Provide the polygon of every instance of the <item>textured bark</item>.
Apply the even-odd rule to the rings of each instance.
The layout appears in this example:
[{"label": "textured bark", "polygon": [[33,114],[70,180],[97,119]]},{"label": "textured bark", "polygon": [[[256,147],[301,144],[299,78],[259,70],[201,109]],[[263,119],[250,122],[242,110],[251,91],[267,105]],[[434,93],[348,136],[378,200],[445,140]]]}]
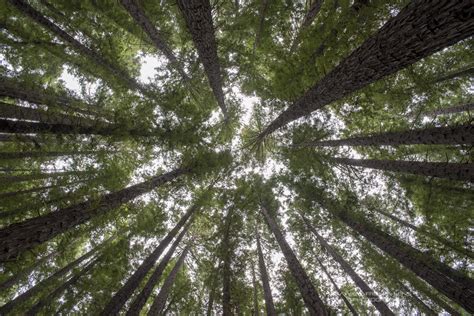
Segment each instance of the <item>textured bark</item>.
[{"label": "textured bark", "polygon": [[73,185],[81,183],[85,183],[92,180],[93,179],[80,179],[82,180],[73,181],[65,184],[61,184],[45,186],[24,190],[14,191],[2,193],[0,193],[0,198],[8,198],[15,197],[19,195],[23,195],[23,194],[39,192],[54,188],[65,187],[69,185]]},{"label": "textured bark", "polygon": [[173,268],[170,273],[167,277],[162,286],[157,296],[154,300],[147,315],[161,315],[166,303],[168,296],[173,285],[180,268],[183,264],[186,256],[189,250],[189,245],[184,250]]},{"label": "textured bark", "polygon": [[399,218],[387,212],[383,211],[379,209],[376,209],[376,213],[377,212],[383,215],[420,234],[422,234],[444,245],[445,246],[450,248],[474,260],[474,253],[468,249],[463,248],[437,234],[435,234],[424,229],[411,224],[406,221]]},{"label": "textured bark", "polygon": [[115,294],[107,304],[100,314],[102,315],[118,315],[119,311],[125,304],[147,274],[153,267],[159,257],[175,236],[197,209],[197,207],[191,206],[170,232],[163,238],[159,244],[147,258],[142,263],[126,282]]},{"label": "textured bark", "polygon": [[[447,297],[458,304],[471,313],[474,312],[474,280],[442,263],[432,258],[428,255],[397,239],[386,233],[367,221],[348,212],[332,207],[331,212],[344,223],[376,246],[395,259],[401,264],[432,286]],[[328,204],[326,201],[321,204]],[[323,206],[328,209],[327,205]]]},{"label": "textured bark", "polygon": [[38,121],[44,123],[61,124],[82,126],[87,127],[104,127],[109,126],[104,123],[97,120],[96,121],[86,118],[63,114],[50,111],[45,111],[29,107],[13,105],[14,104],[8,104],[0,101],[0,117],[13,119],[24,120]]},{"label": "textured bark", "polygon": [[63,124],[57,124],[37,122],[17,121],[0,119],[0,132],[5,133],[12,133],[21,134],[25,133],[30,134],[34,133],[45,134],[83,134],[92,135],[115,136],[127,135],[136,136],[154,136],[155,134],[139,129],[124,129],[124,127],[119,125],[109,125],[104,127],[100,126],[96,127],[92,127]]},{"label": "textured bark", "polygon": [[126,315],[130,316],[133,315],[139,316],[140,312],[145,305],[150,295],[157,284],[168,263],[184,236],[187,232],[190,226],[191,222],[188,222],[176,239],[168,251],[162,259],[159,264],[155,269],[145,285],[139,294],[134,300],[131,305]]},{"label": "textured bark", "polygon": [[194,45],[196,46],[200,60],[203,65],[213,92],[218,104],[222,111],[225,119],[228,119],[228,112],[224,100],[224,96],[222,88],[222,80],[220,66],[217,51],[217,45],[214,33],[214,28],[212,19],[211,8],[209,0],[178,0],[177,3],[186,23],[188,29],[193,39]]},{"label": "textured bark", "polygon": [[411,301],[420,308],[426,313],[426,315],[436,316],[438,314],[427,305],[401,281],[397,280],[397,283],[406,295],[410,301]]},{"label": "textured bark", "polygon": [[0,314],[5,315],[18,306],[22,304],[31,298],[35,295],[40,291],[51,284],[51,283],[65,275],[71,270],[93,255],[106,243],[111,239],[92,249],[56,272],[55,273],[39,282],[25,292],[21,294],[1,307],[0,308]]},{"label": "textured bark", "polygon": [[366,136],[358,136],[345,139],[330,140],[305,143],[298,146],[307,147],[317,147],[328,146],[332,147],[337,146],[363,146],[386,145],[394,146],[399,145],[426,144],[446,144],[450,145],[461,144],[474,144],[474,125],[467,124],[453,127],[436,127],[397,132],[388,132]]},{"label": "textured bark", "polygon": [[233,315],[231,308],[231,263],[233,252],[233,250],[230,245],[230,239],[231,233],[230,233],[232,221],[233,210],[229,209],[226,217],[224,225],[225,229],[224,235],[222,241],[221,247],[223,254],[223,273],[222,277],[223,279],[222,302],[223,316],[229,316]]},{"label": "textured bark", "polygon": [[263,253],[261,245],[259,233],[256,230],[257,249],[260,275],[264,291],[264,295],[267,315],[271,316],[275,316],[277,315],[274,304],[270,285],[269,278],[265,264]]},{"label": "textured bark", "polygon": [[354,316],[357,316],[358,314],[357,312],[348,299],[342,292],[335,282],[331,276],[331,275],[327,270],[320,259],[317,257],[315,257],[323,271],[329,279],[336,291],[341,297],[344,302],[348,308]]},{"label": "textured bark", "polygon": [[474,112],[474,103],[467,103],[469,104],[464,104],[451,107],[443,108],[434,110],[429,112],[423,113],[423,115],[428,116],[434,117],[438,115],[443,115],[456,113],[469,112]]},{"label": "textured bark", "polygon": [[136,198],[141,195],[182,175],[190,172],[190,170],[185,168],[180,168],[143,182],[103,196],[97,199],[85,201],[56,211],[42,216],[26,220],[22,222],[13,224],[0,230],[0,262],[16,257],[20,253],[49,240],[54,237],[90,220]]},{"label": "textured bark", "polygon": [[57,253],[58,252],[54,251],[49,254],[43,257],[38,260],[33,264],[18,272],[0,284],[0,292],[5,290],[18,283],[22,278],[27,276],[41,265],[57,254]]},{"label": "textured bark", "polygon": [[312,315],[330,315],[328,310],[320,298],[310,279],[290,247],[286,241],[277,224],[271,216],[265,206],[261,205],[261,210],[268,225],[279,245],[287,262],[288,267],[297,284],[306,306],[311,316]]},{"label": "textured bark", "polygon": [[129,13],[134,20],[139,25],[152,41],[156,48],[163,53],[170,63],[180,74],[184,81],[188,81],[190,80],[184,71],[182,66],[176,57],[172,50],[165,41],[162,34],[158,30],[151,22],[141,7],[137,0],[121,0],[121,3]]},{"label": "textured bark", "polygon": [[332,158],[335,163],[382,170],[405,173],[410,173],[422,176],[443,178],[455,180],[474,182],[474,164],[468,163],[454,163],[432,162],[407,161],[387,160],[375,160],[369,159],[365,160],[361,159],[339,158]]},{"label": "textured bark", "polygon": [[50,305],[53,301],[53,300],[59,296],[65,291],[76,283],[80,278],[88,273],[94,266],[98,261],[97,257],[87,264],[82,270],[71,277],[61,285],[55,289],[43,298],[42,298],[25,313],[25,315],[30,316],[37,315],[43,307]]},{"label": "textured bark", "polygon": [[97,65],[97,66],[105,68],[109,72],[115,77],[126,83],[129,88],[133,90],[137,90],[144,94],[144,95],[151,96],[149,92],[134,79],[129,76],[125,71],[119,68],[108,61],[98,52],[85,46],[54,23],[44,16],[38,11],[31,6],[24,0],[7,0],[14,6],[24,14],[28,16],[37,23],[47,29],[68,44],[79,53],[87,57]]},{"label": "textured bark", "polygon": [[318,240],[321,245],[331,256],[343,269],[351,278],[354,282],[370,301],[375,308],[383,315],[395,315],[390,309],[379,297],[371,288],[356,272],[350,265],[333,247],[329,245],[323,237],[318,234],[316,230],[306,218],[302,216],[303,219],[309,229]]},{"label": "textured bark", "polygon": [[348,95],[380,79],[396,72],[416,62],[421,59],[470,36],[474,33],[474,10],[470,0],[451,1],[447,0],[434,1],[428,0],[412,1],[395,16],[388,21],[378,32],[366,40],[362,45],[343,60],[328,74],[311,88],[292,105],[268,125],[258,138],[260,140],[273,132],[289,123]]},{"label": "textured bark", "polygon": [[84,155],[97,154],[99,151],[82,151],[70,152],[66,151],[62,152],[60,151],[52,152],[36,151],[38,152],[26,151],[21,152],[0,152],[0,160],[17,159],[29,158],[52,157],[68,156],[79,155]]},{"label": "textured bark", "polygon": [[10,185],[14,183],[29,181],[33,181],[38,180],[55,178],[67,176],[72,175],[89,175],[94,173],[94,171],[70,171],[66,172],[57,172],[45,173],[41,173],[26,175],[4,176],[0,176],[0,187],[4,185]]},{"label": "textured bark", "polygon": [[258,286],[256,280],[255,269],[253,261],[251,264],[252,272],[252,277],[253,297],[253,309],[251,313],[251,315],[255,316],[259,316],[260,314],[259,310],[258,297]]}]

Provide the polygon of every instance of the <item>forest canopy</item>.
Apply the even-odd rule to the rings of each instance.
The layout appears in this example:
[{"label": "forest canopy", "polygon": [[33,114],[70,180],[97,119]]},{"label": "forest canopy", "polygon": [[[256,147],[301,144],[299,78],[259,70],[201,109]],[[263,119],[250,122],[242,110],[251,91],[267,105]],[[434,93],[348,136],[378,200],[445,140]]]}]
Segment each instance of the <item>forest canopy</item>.
[{"label": "forest canopy", "polygon": [[473,244],[474,196],[474,85],[474,6],[471,0],[160,0],[0,0],[0,315],[372,315],[469,315],[474,313]]}]

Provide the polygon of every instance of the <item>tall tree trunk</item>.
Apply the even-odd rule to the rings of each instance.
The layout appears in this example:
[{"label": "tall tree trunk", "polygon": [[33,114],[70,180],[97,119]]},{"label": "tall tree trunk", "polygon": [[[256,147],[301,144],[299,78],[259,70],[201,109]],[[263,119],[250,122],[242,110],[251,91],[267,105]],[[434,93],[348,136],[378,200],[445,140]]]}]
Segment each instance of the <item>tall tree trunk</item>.
[{"label": "tall tree trunk", "polygon": [[23,151],[21,152],[0,152],[0,160],[8,160],[28,158],[52,157],[68,156],[77,155],[86,155],[97,154],[99,151],[78,151],[74,152],[66,151],[51,151],[47,152],[43,151]]},{"label": "tall tree trunk", "polygon": [[265,19],[269,4],[269,0],[260,0],[259,18],[259,22],[255,37],[255,41],[253,47],[254,54],[256,50],[260,44],[261,39],[264,29]]},{"label": "tall tree trunk", "polygon": [[443,82],[449,80],[467,76],[468,77],[472,77],[474,74],[474,68],[471,64],[470,66],[457,70],[448,73],[433,80],[432,83],[438,83]]},{"label": "tall tree trunk", "polygon": [[82,270],[71,277],[66,281],[58,287],[43,298],[42,298],[25,313],[25,315],[30,316],[37,315],[40,311],[44,307],[52,304],[54,299],[56,298],[69,288],[75,284],[80,278],[88,273],[92,269],[99,259],[95,258],[86,265]]},{"label": "tall tree trunk", "polygon": [[292,45],[289,52],[293,52],[296,48],[298,46],[301,35],[303,31],[311,25],[316,18],[322,6],[324,0],[315,0],[311,5],[303,19],[302,23],[299,29],[300,30],[297,30],[295,38]]},{"label": "tall tree trunk", "polygon": [[183,251],[175,265],[164,282],[157,296],[154,300],[147,315],[161,315],[166,303],[166,301],[179,271],[184,262],[184,260],[189,250],[189,244]]},{"label": "tall tree trunk", "polygon": [[467,124],[453,127],[436,127],[397,132],[388,132],[366,136],[359,136],[343,139],[320,141],[310,142],[297,145],[297,147],[348,146],[362,146],[385,145],[395,146],[400,145],[425,144],[447,144],[451,145],[460,144],[474,144],[474,125]]},{"label": "tall tree trunk", "polygon": [[34,205],[30,205],[17,208],[11,210],[5,211],[0,212],[0,219],[11,217],[18,215],[20,215],[29,211],[31,212],[36,210],[40,210],[44,207],[48,205],[51,205],[57,202],[59,202],[67,199],[70,196],[60,196],[60,197],[44,201],[40,201],[40,202]]},{"label": "tall tree trunk", "polygon": [[0,230],[0,262],[13,258],[23,252],[47,241],[54,237],[90,220],[99,215],[104,214],[117,207],[141,195],[182,175],[190,172],[190,168],[179,168],[170,172],[154,177],[149,180],[123,189],[112,193],[106,194],[97,199],[87,201],[76,204],[39,217],[34,218],[18,223],[13,224]]},{"label": "tall tree trunk", "polygon": [[420,308],[428,315],[435,316],[439,314],[433,310],[426,304],[402,282],[398,279],[396,283],[397,283],[403,291],[410,301],[411,301]]},{"label": "tall tree trunk", "polygon": [[142,263],[126,282],[115,294],[102,311],[100,315],[118,315],[120,310],[125,304],[147,274],[153,267],[157,260],[165,249],[189,219],[199,208],[195,206],[191,206],[173,228],[162,240],[159,244],[153,251]]},{"label": "tall tree trunk", "polygon": [[156,48],[163,53],[170,63],[179,73],[185,82],[191,81],[186,74],[182,66],[176,57],[172,50],[165,41],[162,34],[158,30],[151,22],[140,5],[136,0],[121,0],[121,3],[125,8],[137,24],[139,25],[152,41]]},{"label": "tall tree trunk", "polygon": [[406,221],[399,218],[389,213],[379,209],[376,209],[376,213],[377,212],[399,223],[405,227],[409,228],[416,232],[424,235],[433,239],[447,247],[448,247],[474,260],[474,253],[468,249],[463,248],[437,234],[435,234],[417,226],[411,224]]},{"label": "tall tree trunk", "polygon": [[18,283],[22,278],[27,276],[41,265],[47,261],[58,253],[57,251],[54,251],[49,254],[45,256],[44,256],[31,265],[21,270],[0,284],[0,292],[5,290]]},{"label": "tall tree trunk", "polygon": [[464,104],[451,107],[443,108],[423,113],[422,114],[426,116],[431,116],[433,117],[439,115],[443,115],[456,113],[469,112],[474,112],[474,103],[467,103],[469,104]]},{"label": "tall tree trunk", "polygon": [[26,175],[2,176],[0,176],[0,188],[4,185],[10,185],[14,183],[39,180],[46,179],[56,178],[73,175],[90,175],[95,173],[95,171],[68,171],[66,172],[61,172],[41,173]]},{"label": "tall tree trunk", "polygon": [[87,57],[98,66],[104,68],[115,77],[120,79],[122,82],[126,83],[129,88],[133,90],[137,90],[147,96],[152,96],[143,86],[130,76],[123,70],[114,65],[104,58],[100,53],[85,46],[54,23],[44,16],[38,11],[31,6],[24,0],[7,0],[14,6],[24,14],[28,16],[37,23],[47,29],[67,43],[75,50],[79,53]]},{"label": "tall tree trunk", "polygon": [[379,248],[391,256],[404,266],[436,289],[471,313],[474,312],[474,280],[444,264],[432,258],[428,255],[418,250],[381,230],[374,225],[361,218],[339,208],[334,203],[326,201],[319,201],[323,206],[348,226]]},{"label": "tall tree trunk", "polygon": [[436,304],[443,309],[452,316],[460,316],[462,315],[442,299],[436,294],[433,293],[429,290],[425,288],[416,288]]},{"label": "tall tree trunk", "polygon": [[97,246],[62,268],[54,273],[50,276],[37,283],[27,291],[19,295],[1,307],[0,308],[0,314],[5,315],[18,306],[22,304],[31,298],[35,295],[40,291],[44,289],[60,278],[65,275],[74,268],[93,255],[106,244],[112,239],[109,239],[98,246]]},{"label": "tall tree trunk", "polygon": [[[353,315],[356,316],[358,315],[357,311],[355,309],[348,299],[342,292],[335,282],[331,275],[327,270],[320,259],[317,256],[315,257],[323,271],[329,279],[336,291],[341,297],[344,302]],[[383,315],[385,314],[380,314]]]},{"label": "tall tree trunk", "polygon": [[288,267],[292,274],[297,284],[306,306],[311,316],[312,315],[330,315],[328,310],[319,296],[310,279],[285,239],[276,222],[271,216],[265,206],[261,204],[261,210],[268,225],[279,245],[287,262]]},{"label": "tall tree trunk", "polygon": [[256,139],[261,140],[268,135],[289,123],[348,95],[380,79],[396,72],[416,62],[421,59],[470,36],[474,33],[474,19],[472,19],[472,5],[469,0],[453,1],[446,0],[434,2],[429,0],[412,1],[395,16],[388,21],[378,32],[366,40],[362,45],[343,60],[328,74],[311,88],[301,97],[267,126]]},{"label": "tall tree trunk", "polygon": [[251,315],[255,316],[259,316],[260,314],[259,310],[258,297],[258,286],[256,280],[255,269],[253,261],[251,264],[252,272],[252,277],[253,297],[253,309]]},{"label": "tall tree trunk", "polygon": [[189,221],[178,236],[168,251],[162,259],[159,264],[156,268],[139,294],[134,300],[130,306],[128,310],[126,315],[129,316],[135,315],[138,316],[140,312],[145,305],[150,295],[157,284],[168,263],[182,239],[188,230],[191,224],[191,221]]},{"label": "tall tree trunk", "polygon": [[390,309],[379,297],[371,288],[356,272],[344,258],[333,248],[329,245],[323,237],[318,234],[316,230],[307,219],[306,217],[302,216],[305,223],[309,229],[317,239],[321,245],[331,256],[334,260],[338,262],[343,269],[351,278],[354,282],[370,301],[375,308],[383,315],[395,315]]},{"label": "tall tree trunk", "polygon": [[358,159],[344,158],[333,158],[333,161],[337,163],[380,170],[397,172],[408,173],[429,177],[436,177],[454,180],[474,182],[474,164],[466,163],[454,163],[432,162],[407,161],[389,160]]},{"label": "tall tree trunk", "polygon": [[213,307],[214,301],[215,289],[214,287],[209,290],[209,296],[208,303],[207,307],[206,316],[212,316]]},{"label": "tall tree trunk", "polygon": [[260,240],[260,236],[256,228],[255,234],[256,232],[257,247],[259,267],[260,274],[264,291],[264,295],[267,315],[271,316],[275,316],[277,315],[274,304],[268,275],[265,263],[262,249]]},{"label": "tall tree trunk", "polygon": [[47,186],[38,187],[30,189],[0,193],[0,198],[8,198],[15,197],[19,195],[23,195],[23,194],[39,192],[54,188],[65,187],[69,185],[73,185],[81,183],[85,183],[92,180],[93,179],[82,179],[80,180],[74,181],[64,184],[51,185]]},{"label": "tall tree trunk", "polygon": [[217,51],[217,45],[214,33],[214,28],[212,19],[211,8],[209,0],[177,0],[178,6],[183,16],[194,43],[197,49],[200,61],[203,65],[213,92],[218,104],[222,111],[225,119],[228,120],[228,112],[225,104],[222,83],[221,71]]},{"label": "tall tree trunk", "polygon": [[231,233],[230,233],[232,221],[233,209],[230,208],[227,213],[224,225],[225,225],[225,230],[223,238],[221,247],[223,254],[223,273],[222,277],[223,279],[222,302],[223,316],[229,316],[233,315],[231,305],[231,262],[233,253],[233,249],[231,249],[230,240]]}]

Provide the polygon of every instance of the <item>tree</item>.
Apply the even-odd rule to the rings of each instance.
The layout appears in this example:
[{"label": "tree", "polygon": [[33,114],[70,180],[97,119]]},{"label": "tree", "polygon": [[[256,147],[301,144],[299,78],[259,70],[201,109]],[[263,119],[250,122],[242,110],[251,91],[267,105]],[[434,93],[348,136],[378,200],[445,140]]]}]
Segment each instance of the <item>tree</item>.
[{"label": "tree", "polygon": [[231,268],[231,263],[233,251],[230,245],[230,239],[232,220],[233,210],[229,209],[226,216],[225,221],[225,230],[224,235],[222,241],[223,261],[222,278],[223,282],[222,297],[223,315],[232,315],[231,306]]},{"label": "tree", "polygon": [[[454,6],[448,1],[434,5],[429,1],[417,1],[409,4],[394,17],[387,22],[376,34],[365,41],[361,46],[345,59],[334,69],[275,119],[257,136],[260,141],[269,134],[291,122],[350,94],[377,80],[394,73],[414,63],[423,58],[472,35],[471,22],[463,15],[470,6],[467,1],[459,2]],[[442,18],[444,22],[440,28],[437,20]],[[435,31],[428,33],[421,32],[425,29],[430,29]]]},{"label": "tree", "polygon": [[265,302],[266,306],[267,315],[277,315],[273,301],[271,289],[269,281],[269,277],[267,271],[262,250],[260,239],[260,236],[256,228],[256,231],[257,248],[259,267],[260,275],[264,291]]},{"label": "tree", "polygon": [[474,111],[474,103],[467,103],[469,104],[464,104],[458,105],[451,107],[442,108],[431,111],[426,112],[421,114],[427,116],[432,116],[434,117],[439,115],[443,115],[456,113],[469,112]]}]

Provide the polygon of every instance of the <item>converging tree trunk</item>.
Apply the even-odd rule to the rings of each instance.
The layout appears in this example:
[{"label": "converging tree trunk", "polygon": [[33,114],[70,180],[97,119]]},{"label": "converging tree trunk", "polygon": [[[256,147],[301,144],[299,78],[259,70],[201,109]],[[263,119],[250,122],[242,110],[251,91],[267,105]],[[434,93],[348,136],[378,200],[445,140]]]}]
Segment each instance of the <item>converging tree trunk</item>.
[{"label": "converging tree trunk", "polygon": [[187,232],[191,224],[191,221],[189,221],[175,240],[170,248],[160,262],[137,297],[135,298],[126,314],[128,316],[139,316],[140,312],[145,305],[150,295],[157,284],[168,263],[184,236]]},{"label": "converging tree trunk", "polygon": [[188,245],[183,251],[175,265],[166,279],[163,284],[157,296],[154,300],[147,315],[153,316],[156,315],[161,315],[164,308],[171,289],[174,283],[180,268],[183,264],[186,256],[189,250],[190,246]]},{"label": "converging tree trunk", "polygon": [[303,31],[311,25],[316,18],[321,9],[324,0],[314,0],[316,1],[312,2],[306,14],[303,19],[302,23],[299,29],[300,30],[297,30],[295,38],[291,47],[290,50],[292,52],[295,50],[299,43],[300,37]]},{"label": "converging tree trunk", "polygon": [[222,301],[223,316],[232,316],[231,301],[231,263],[233,251],[230,240],[232,219],[233,213],[233,209],[230,208],[227,213],[224,225],[225,232],[222,240],[221,249],[223,253],[223,263],[222,276],[223,280]]},{"label": "converging tree trunk", "polygon": [[311,224],[306,217],[302,216],[303,220],[309,229],[317,239],[321,245],[331,256],[343,269],[351,278],[354,282],[366,296],[370,301],[375,308],[383,315],[395,315],[385,303],[379,297],[371,288],[355,271],[350,265],[335,249],[331,247],[323,237],[318,234],[316,230]]},{"label": "converging tree trunk", "polygon": [[90,175],[95,173],[95,171],[70,171],[66,172],[61,172],[41,173],[26,175],[2,176],[0,176],[0,187],[4,185],[10,185],[14,183],[22,182],[39,180],[46,179],[56,178],[73,175]]},{"label": "converging tree trunk", "polygon": [[269,0],[260,0],[259,18],[259,22],[258,27],[256,31],[254,45],[253,44],[253,49],[254,53],[259,46],[264,29],[266,13],[268,9],[269,4]]},{"label": "converging tree trunk", "polygon": [[139,25],[152,41],[156,48],[163,53],[170,63],[180,74],[184,81],[190,81],[189,77],[185,73],[183,68],[178,60],[172,50],[165,41],[162,34],[160,32],[151,22],[140,5],[136,0],[121,0],[121,3],[128,12],[135,22]]},{"label": "converging tree trunk", "polygon": [[470,103],[466,104],[458,105],[456,106],[443,108],[423,113],[421,114],[423,115],[433,117],[440,115],[452,114],[456,113],[469,112],[474,112],[474,103]]},{"label": "converging tree trunk", "polygon": [[297,284],[306,306],[311,316],[312,315],[330,315],[328,310],[319,296],[310,279],[285,239],[274,219],[273,219],[264,205],[261,205],[261,210],[268,225],[279,245],[287,262],[288,267],[294,278]]},{"label": "converging tree trunk", "polygon": [[455,180],[474,182],[474,164],[468,163],[455,163],[433,162],[406,161],[390,160],[357,159],[345,158],[333,158],[332,160],[336,163],[355,166],[394,172],[409,173],[422,176],[443,178]]},{"label": "converging tree trunk", "polygon": [[32,158],[55,157],[66,156],[81,155],[87,155],[98,154],[100,151],[77,151],[73,152],[69,151],[23,151],[21,152],[0,152],[0,160],[8,160],[28,158]]},{"label": "converging tree trunk", "polygon": [[256,228],[255,235],[256,233],[257,246],[259,269],[263,287],[264,291],[264,295],[267,315],[271,316],[275,316],[277,315],[274,304],[270,285],[269,278],[266,267],[262,249],[260,240],[260,236]]},{"label": "converging tree trunk", "polygon": [[90,181],[94,179],[88,178],[70,182],[65,184],[59,184],[46,186],[38,187],[30,189],[0,193],[0,198],[10,198],[25,194],[39,192],[61,187],[65,187],[81,183],[85,183]]},{"label": "converging tree trunk", "polygon": [[449,298],[471,313],[474,312],[474,280],[431,257],[381,230],[373,224],[368,222],[364,219],[349,212],[338,208],[333,202],[326,201],[319,201],[326,209],[343,222],[376,246],[395,259],[401,264]]},{"label": "converging tree trunk", "polygon": [[203,65],[213,92],[218,104],[222,111],[225,119],[227,120],[228,116],[227,108],[225,104],[222,83],[221,71],[217,51],[217,45],[214,33],[214,28],[212,19],[211,8],[209,0],[177,0],[178,6],[183,16],[194,43],[197,49],[200,61]]},{"label": "converging tree trunk", "polygon": [[260,315],[258,299],[258,286],[256,280],[255,269],[254,262],[251,263],[252,274],[252,278],[253,296],[253,309],[251,313],[251,315],[255,316],[259,316]]},{"label": "converging tree trunk", "polygon": [[90,200],[67,207],[63,208],[51,213],[8,226],[0,230],[0,262],[15,257],[22,252],[51,239],[52,238],[90,220],[99,215],[104,214],[117,207],[132,200],[137,197],[180,176],[190,172],[190,168],[179,168],[170,172],[154,177],[149,180],[103,196],[97,199]]},{"label": "converging tree trunk", "polygon": [[140,84],[123,70],[114,65],[107,60],[98,52],[85,46],[54,23],[30,5],[25,0],[7,0],[14,6],[24,14],[28,16],[37,23],[45,28],[63,40],[79,53],[87,57],[97,65],[104,68],[115,77],[126,83],[129,88],[133,90],[137,90],[148,96],[152,95]]},{"label": "converging tree trunk", "polygon": [[450,127],[441,127],[427,128],[407,131],[395,132],[389,132],[364,136],[358,136],[345,139],[318,141],[304,143],[295,146],[299,147],[319,147],[328,146],[332,147],[339,146],[363,146],[386,145],[394,146],[399,145],[426,144],[446,144],[450,145],[461,144],[474,144],[474,125],[467,124],[465,125]]},{"label": "converging tree trunk", "polygon": [[402,282],[399,279],[396,283],[399,285],[402,290],[409,300],[422,310],[424,310],[427,315],[435,316],[439,314],[433,310],[426,304]]},{"label": "converging tree trunk", "polygon": [[472,5],[469,0],[453,1],[441,1],[420,0],[411,2],[394,17],[389,20],[378,32],[369,38],[358,48],[336,66],[333,70],[317,83],[266,127],[256,139],[261,140],[273,132],[289,123],[348,95],[380,79],[396,72],[416,62],[421,59],[470,36],[474,33],[474,21],[469,13],[472,9]]}]

